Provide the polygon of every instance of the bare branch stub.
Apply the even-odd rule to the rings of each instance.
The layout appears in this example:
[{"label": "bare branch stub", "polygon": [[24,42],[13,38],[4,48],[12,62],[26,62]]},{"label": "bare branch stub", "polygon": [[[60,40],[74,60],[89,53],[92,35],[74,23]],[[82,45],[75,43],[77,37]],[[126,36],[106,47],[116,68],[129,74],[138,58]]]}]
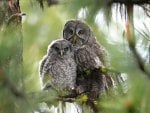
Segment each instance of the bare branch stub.
[{"label": "bare branch stub", "polygon": [[8,22],[7,20],[8,24],[12,22],[17,24],[21,24],[22,16],[21,17],[21,12],[19,2],[19,0],[9,0],[8,3],[8,9],[7,9],[10,14],[9,15]]}]

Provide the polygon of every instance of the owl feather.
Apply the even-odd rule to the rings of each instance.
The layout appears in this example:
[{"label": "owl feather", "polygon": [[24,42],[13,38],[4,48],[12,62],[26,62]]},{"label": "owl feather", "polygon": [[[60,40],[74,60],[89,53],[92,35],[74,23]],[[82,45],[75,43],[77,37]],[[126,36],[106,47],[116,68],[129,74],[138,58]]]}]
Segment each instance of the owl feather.
[{"label": "owl feather", "polygon": [[48,48],[47,53],[43,58],[40,64],[40,77],[41,77],[44,89],[51,87],[54,89],[63,91],[65,90],[69,90],[75,87],[76,77],[76,64],[74,58],[74,52],[72,51],[72,47],[70,43],[66,40],[60,39],[58,40],[54,40],[56,41],[52,42]]},{"label": "owl feather", "polygon": [[101,45],[102,44],[97,43],[96,39],[92,31],[88,25],[83,22],[79,20],[70,20],[66,22],[66,23],[63,30],[63,38],[67,40],[73,44],[75,60],[77,65],[77,77],[76,81],[77,87],[76,89],[78,94],[82,93],[86,93],[87,94],[89,99],[88,98],[87,104],[93,105],[92,103],[100,97],[108,88],[112,86],[112,79],[109,75],[108,73],[103,74],[100,70],[101,70],[102,66],[104,66],[108,67],[109,65],[107,53],[106,49]]}]

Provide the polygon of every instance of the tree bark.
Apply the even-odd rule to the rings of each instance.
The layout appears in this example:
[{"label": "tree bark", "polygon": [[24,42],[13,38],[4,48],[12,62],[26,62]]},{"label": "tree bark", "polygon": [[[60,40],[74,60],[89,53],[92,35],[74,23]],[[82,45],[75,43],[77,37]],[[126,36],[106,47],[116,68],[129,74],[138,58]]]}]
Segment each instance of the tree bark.
[{"label": "tree bark", "polygon": [[1,100],[0,105],[0,112],[3,113],[15,113],[22,107],[17,108],[16,106],[20,106],[17,102],[18,99],[24,98],[22,91],[22,79],[23,75],[22,72],[22,68],[23,56],[22,58],[23,50],[23,40],[21,28],[21,13],[19,4],[19,0],[1,0],[0,3],[0,93],[1,91],[0,100]]},{"label": "tree bark", "polygon": [[22,58],[23,50],[23,39],[21,29],[21,13],[19,4],[19,0],[4,0],[0,1],[0,40],[0,70],[4,72],[0,76],[4,76],[3,79],[0,79],[4,84],[8,84],[3,86],[9,89],[7,86],[9,86],[10,81],[15,85],[13,86],[17,86],[17,88],[21,87],[21,83],[22,69],[23,56]]}]

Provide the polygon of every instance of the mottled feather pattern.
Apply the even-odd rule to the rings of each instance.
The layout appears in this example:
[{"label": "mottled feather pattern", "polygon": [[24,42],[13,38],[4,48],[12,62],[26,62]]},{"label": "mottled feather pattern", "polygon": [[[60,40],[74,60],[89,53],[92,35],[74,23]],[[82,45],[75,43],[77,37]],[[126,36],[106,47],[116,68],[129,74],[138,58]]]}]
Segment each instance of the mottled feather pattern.
[{"label": "mottled feather pattern", "polygon": [[53,78],[53,82],[52,80],[54,86],[56,87],[57,86],[63,88],[67,87],[70,88],[68,87],[72,88],[74,87],[76,76],[76,72],[75,74],[76,68],[75,70],[76,65],[73,60],[72,60],[68,58],[69,59],[61,60],[57,60],[51,67],[49,72],[53,73],[52,75],[54,79]]},{"label": "mottled feather pattern", "polygon": [[[48,84],[55,89],[62,89],[60,90],[67,89],[71,89],[75,87],[76,77],[76,64],[74,58],[74,53],[71,48],[68,49],[66,53],[62,56],[60,56],[58,51],[56,49],[55,51],[56,47],[52,47],[55,43],[59,43],[56,45],[61,48],[60,49],[63,49],[63,46],[65,47],[67,44],[66,45],[62,45],[64,44],[64,40],[60,39],[61,40],[56,40],[56,42],[52,42],[52,43],[48,48],[47,55],[43,57],[43,60],[41,61],[40,70],[40,75],[42,79],[44,87],[45,86]],[[44,81],[47,76],[49,76],[47,81]],[[68,41],[65,42],[68,43]],[[68,47],[70,47],[70,46],[66,46]],[[58,49],[60,48],[57,48]]]},{"label": "mottled feather pattern", "polygon": [[43,69],[48,57],[47,56],[46,54],[41,61],[40,64],[40,68],[39,66],[40,69],[39,70],[40,74],[39,72],[40,76],[41,77],[42,77],[44,73],[43,71],[45,70]]},{"label": "mottled feather pattern", "polygon": [[96,68],[97,69],[101,68],[102,64],[103,65],[101,61],[100,61],[98,57],[92,49],[92,48],[87,45],[84,46],[80,48],[77,48],[75,51],[75,58],[76,62],[78,65],[78,69],[82,71],[85,70],[90,70],[88,69],[92,70]]},{"label": "mottled feather pattern", "polygon": [[110,64],[109,60],[109,56],[107,50],[101,45],[97,43],[94,43],[92,47],[91,45],[92,49],[93,50],[94,50],[97,55],[100,59],[104,66],[109,67],[110,66],[109,62]]},{"label": "mottled feather pattern", "polygon": [[66,21],[63,32],[63,38],[71,42],[73,45],[75,52],[75,60],[77,64],[77,83],[76,81],[77,87],[77,92],[88,92],[90,100],[95,99],[96,99],[103,93],[105,89],[112,86],[112,79],[107,72],[107,74],[104,74],[100,71],[102,66],[110,67],[109,66],[108,56],[107,52],[103,46],[96,41],[96,38],[93,33],[89,26],[83,22],[79,20],[71,20],[67,22]]}]

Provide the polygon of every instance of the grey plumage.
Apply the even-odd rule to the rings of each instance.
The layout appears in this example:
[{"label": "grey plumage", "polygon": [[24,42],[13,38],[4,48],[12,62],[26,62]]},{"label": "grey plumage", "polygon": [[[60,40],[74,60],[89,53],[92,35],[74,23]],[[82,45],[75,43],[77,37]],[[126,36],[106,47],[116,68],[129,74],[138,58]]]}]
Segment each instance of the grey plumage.
[{"label": "grey plumage", "polygon": [[79,48],[84,48],[82,47],[86,48],[86,47],[90,48],[93,52],[95,54],[99,57],[102,63],[106,66],[107,66],[109,65],[107,56],[108,57],[107,53],[108,54],[106,50],[102,45],[97,43],[95,36],[94,36],[92,31],[88,25],[81,21],[77,20],[71,20],[67,22],[66,23],[64,27],[63,34],[63,38],[69,41],[74,44],[74,46],[78,47]]},{"label": "grey plumage", "polygon": [[100,60],[98,56],[97,56],[95,52],[94,53],[91,47],[90,49],[90,47],[86,45],[84,46],[78,48],[78,46],[75,50],[75,58],[76,62],[78,65],[78,71],[82,72],[83,71],[90,70],[88,69],[92,70],[96,68],[97,69],[101,68],[103,64]]},{"label": "grey plumage", "polygon": [[78,20],[71,20],[67,22],[66,21],[63,32],[63,38],[69,41],[73,44],[75,56],[75,60],[77,64],[77,79],[76,84],[78,85],[77,89],[79,92],[89,92],[89,98],[94,99],[98,98],[101,93],[110,86],[112,85],[112,81],[111,77],[107,74],[105,74],[105,75],[100,72],[101,67],[104,66],[108,67],[109,66],[107,52],[104,47],[96,42],[96,39],[93,33],[88,25]]},{"label": "grey plumage", "polygon": [[71,43],[66,40],[60,39],[51,43],[48,48],[47,53],[43,58],[40,65],[40,75],[42,79],[42,81],[44,88],[46,88],[50,87],[55,89],[58,90],[64,91],[65,89],[70,90],[75,87],[76,77],[76,64],[74,58],[74,52],[73,52]]}]

